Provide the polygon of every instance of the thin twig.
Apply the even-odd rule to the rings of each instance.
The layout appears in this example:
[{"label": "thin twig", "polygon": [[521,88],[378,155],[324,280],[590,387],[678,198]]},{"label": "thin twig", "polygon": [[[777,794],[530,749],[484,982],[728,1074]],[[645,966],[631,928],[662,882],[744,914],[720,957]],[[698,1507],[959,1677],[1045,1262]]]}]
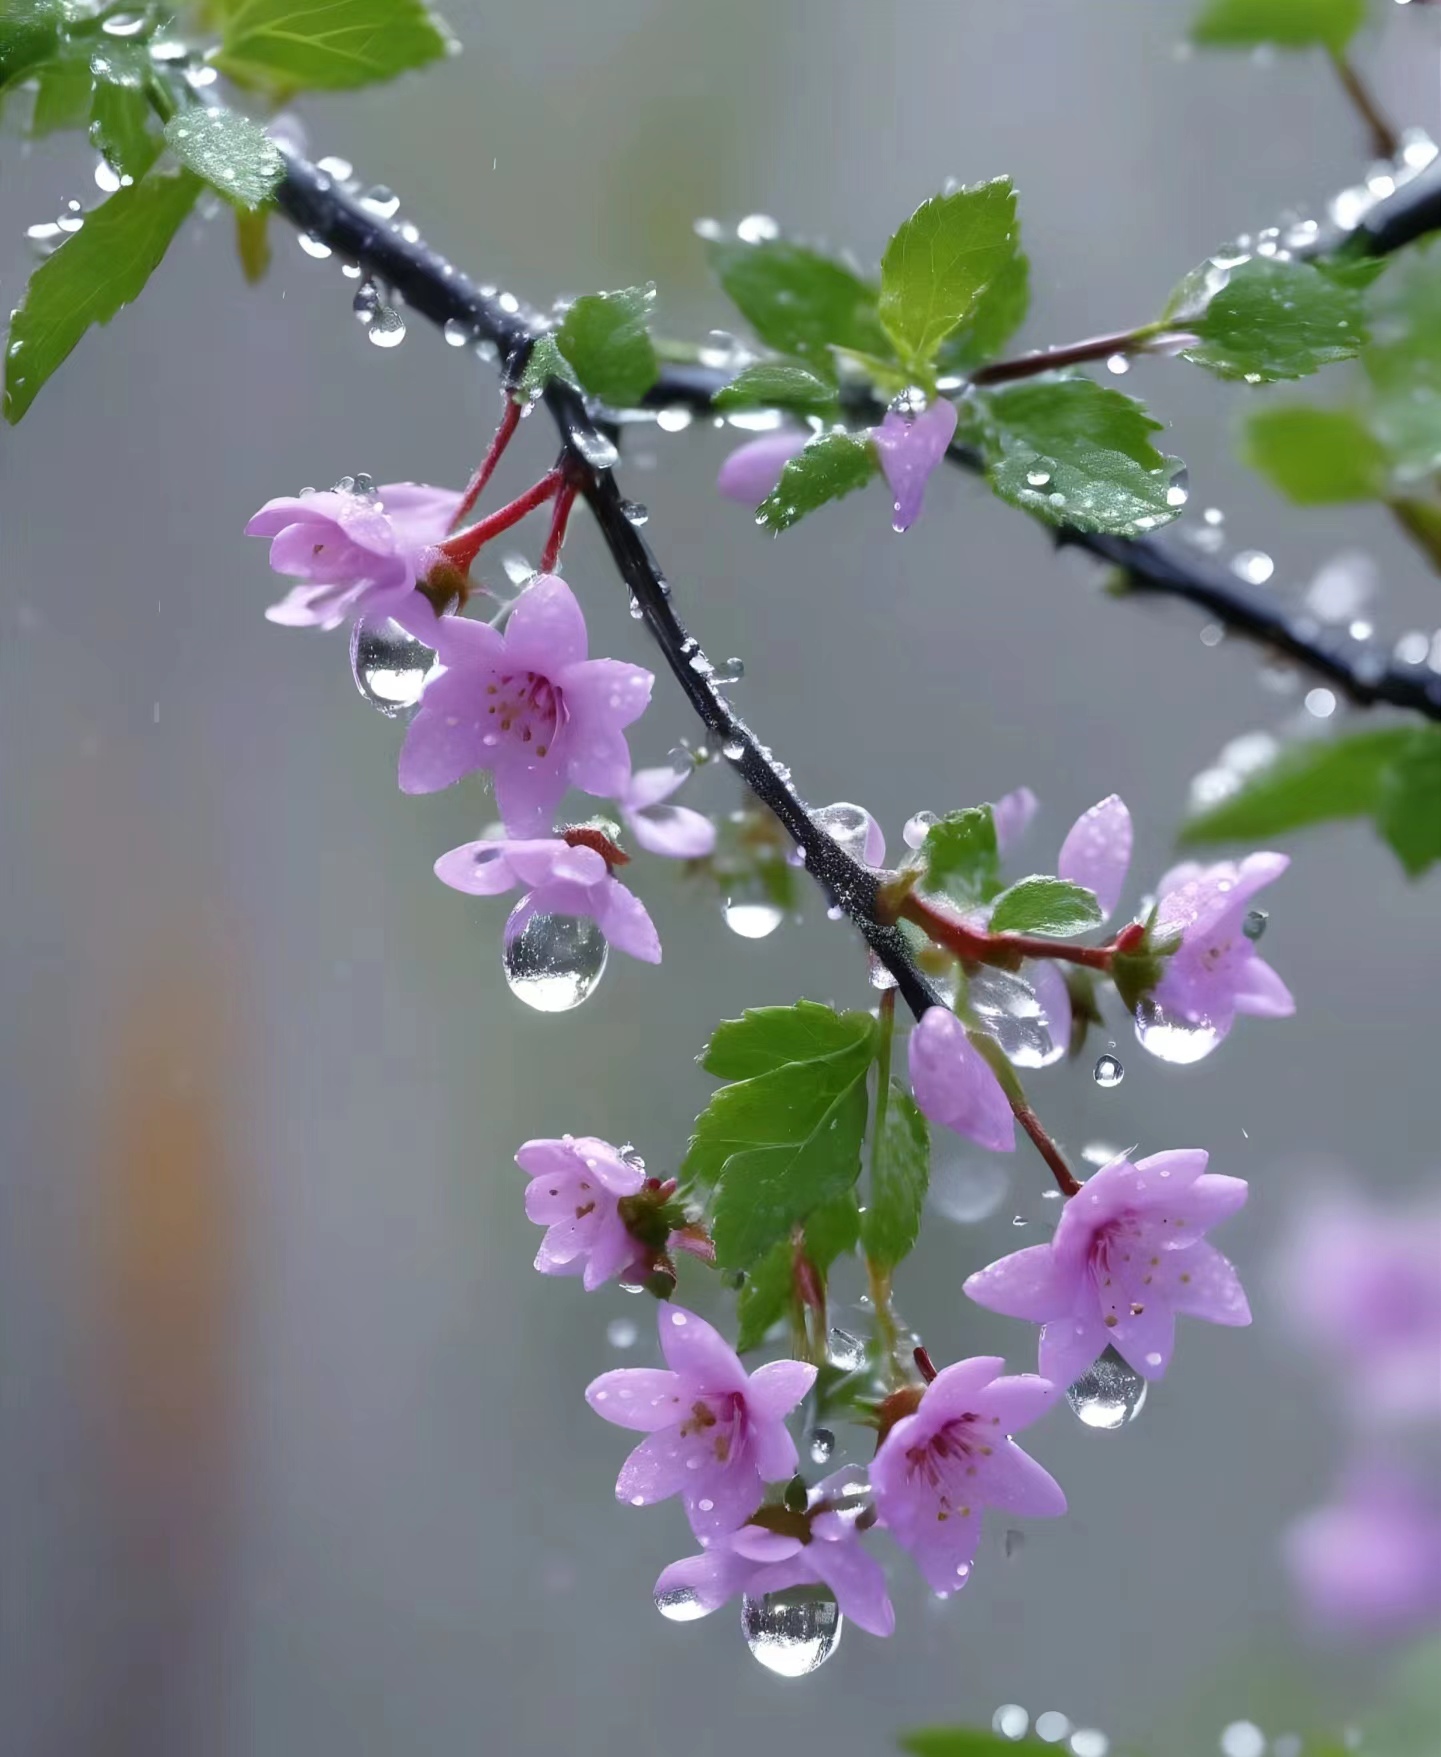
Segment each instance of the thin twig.
[{"label": "thin twig", "polygon": [[1394,160],[1400,152],[1401,144],[1396,130],[1381,110],[1374,96],[1356,68],[1343,51],[1331,51],[1330,59],[1342,88],[1367,130],[1373,151],[1381,159]]}]

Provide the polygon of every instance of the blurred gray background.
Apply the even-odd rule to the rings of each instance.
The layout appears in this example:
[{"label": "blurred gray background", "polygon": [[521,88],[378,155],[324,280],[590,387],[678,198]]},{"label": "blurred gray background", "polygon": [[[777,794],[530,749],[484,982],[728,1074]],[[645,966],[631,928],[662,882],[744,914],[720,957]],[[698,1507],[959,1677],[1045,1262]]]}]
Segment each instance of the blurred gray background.
[{"label": "blurred gray background", "polygon": [[[392,353],[368,346],[337,263],[311,261],[282,226],[266,284],[245,288],[224,220],[189,227],[141,304],[89,339],[4,445],[0,497],[0,764],[5,791],[0,1219],[0,1539],[7,1755],[729,1752],[884,1753],[900,1725],[989,1716],[1005,1700],[1179,1751],[1198,1696],[1201,1750],[1245,1707],[1234,1666],[1289,1643],[1276,1530],[1326,1491],[1342,1447],[1324,1390],[1277,1331],[1266,1261],[1307,1189],[1338,1175],[1398,1193],[1436,1175],[1436,889],[1410,885],[1364,826],[1312,834],[1273,897],[1266,949],[1299,998],[1294,1023],[1247,1022],[1200,1068],[1164,1068],[1117,1028],[1125,1083],[1100,1091],[1085,1065],[1036,1078],[1036,1102],[1068,1145],[1209,1146],[1214,1168],[1253,1179],[1253,1203],[1222,1239],[1256,1292],[1256,1329],[1185,1328],[1174,1372],[1124,1433],[1089,1433],[1062,1409],[1032,1435],[1074,1509],[1005,1558],[997,1521],[970,1590],[940,1606],[898,1561],[894,1641],[856,1633],[811,1680],[784,1684],[749,1660],[732,1609],[685,1628],[655,1615],[649,1583],[690,1541],[678,1509],[633,1514],[610,1495],[626,1442],[580,1399],[593,1373],[655,1355],[650,1303],[534,1276],[514,1146],[565,1129],[635,1141],[655,1171],[673,1167],[710,1082],[690,1062],[715,1022],[744,1006],[806,997],[869,1005],[857,944],[809,895],[803,922],[750,944],[658,861],[638,874],[667,946],[661,971],[617,959],[591,1002],[564,1018],[528,1013],[499,980],[500,905],[470,904],[433,882],[430,863],[490,815],[480,785],[408,800],[393,785],[398,732],[354,694],[342,636],[295,636],[262,620],[277,585],[241,525],[264,498],[351,472],[462,482],[497,413],[494,379],[419,324]],[[670,333],[728,325],[690,222],[757,211],[873,259],[902,215],[947,178],[1015,177],[1036,291],[1026,342],[1061,341],[1149,317],[1182,271],[1228,239],[1358,179],[1361,133],[1316,57],[1182,56],[1182,0],[785,0],[450,3],[465,54],[422,78],[301,109],[314,152],[345,154],[460,264],[533,300],[654,277]],[[1078,809],[1117,789],[1139,824],[1133,895],[1167,865],[1190,779],[1237,733],[1287,725],[1302,711],[1243,645],[1207,646],[1187,609],[1108,600],[1028,523],[964,479],[936,479],[926,520],[897,540],[876,489],[769,543],[711,485],[730,435],[635,432],[622,477],[706,649],[746,659],[737,699],[813,799],[866,803],[898,848],[903,820],[1031,784],[1046,806],[1026,852],[1043,867]],[[1275,590],[1295,589],[1340,549],[1370,550],[1385,580],[1373,617],[1389,637],[1437,623],[1437,583],[1373,508],[1294,513],[1233,462],[1229,439],[1245,393],[1164,361],[1131,372],[1191,469],[1192,509],[1224,507],[1229,544],[1275,555]],[[939,1359],[991,1347],[1028,1367],[1034,1333],[963,1302],[963,1276],[1044,1225],[1044,1169],[1023,1149],[996,1212],[976,1226],[932,1219],[898,1298]],[[0,182],[0,293],[13,305],[30,267],[23,228],[92,189],[92,158],[73,141],[26,149],[7,139]],[[1437,131],[1440,16],[1382,5],[1359,56],[1394,117]],[[651,659],[583,516],[566,559],[599,651]],[[652,762],[693,726],[665,677],[632,748]],[[520,487],[552,445],[534,422],[504,480]],[[1343,1701],[1368,1687],[1362,1661],[1328,1672]],[[728,808],[728,779],[701,776],[692,803]],[[613,1317],[642,1325],[624,1354],[605,1339]]]}]

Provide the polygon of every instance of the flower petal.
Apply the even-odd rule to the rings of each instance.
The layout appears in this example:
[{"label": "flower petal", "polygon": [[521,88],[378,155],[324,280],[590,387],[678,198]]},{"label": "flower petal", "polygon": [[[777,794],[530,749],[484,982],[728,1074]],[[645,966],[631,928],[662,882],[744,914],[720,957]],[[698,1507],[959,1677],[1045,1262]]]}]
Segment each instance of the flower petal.
[{"label": "flower petal", "polygon": [[714,850],[717,833],[715,824],[703,814],[686,807],[662,803],[644,810],[628,810],[626,821],[637,843],[649,852],[670,858],[699,859],[708,856]]},{"label": "flower petal", "polygon": [[615,1491],[617,1499],[636,1506],[653,1504],[680,1493],[688,1487],[693,1472],[688,1469],[688,1461],[696,1451],[693,1437],[681,1435],[678,1428],[671,1427],[661,1431],[652,1432],[629,1454],[618,1476]]},{"label": "flower petal", "polygon": [[776,488],[785,465],[804,448],[809,435],[803,430],[788,427],[746,442],[734,449],[723,462],[717,478],[717,487],[722,496],[755,508]]},{"label": "flower petal", "polygon": [[658,1314],[661,1346],[668,1365],[687,1380],[691,1387],[697,1390],[746,1393],[748,1385],[747,1375],[734,1351],[714,1327],[694,1314],[669,1303]]},{"label": "flower petal", "polygon": [[822,1583],[830,1588],[843,1615],[871,1634],[886,1638],[895,1631],[895,1613],[888,1594],[884,1570],[852,1533],[835,1541],[813,1541],[807,1546],[806,1559]]},{"label": "flower petal", "polygon": [[1176,1312],[1226,1326],[1246,1326],[1252,1321],[1249,1305],[1235,1268],[1222,1254],[1206,1241],[1201,1241],[1171,1260],[1179,1285],[1173,1284],[1171,1303]]},{"label": "flower petal", "polygon": [[1294,997],[1275,969],[1264,959],[1253,955],[1239,967],[1234,993],[1234,1004],[1237,1012],[1255,1017],[1276,1018],[1292,1016],[1297,1008]]},{"label": "flower petal", "polygon": [[1053,1477],[1026,1452],[1009,1440],[1002,1440],[990,1455],[979,1458],[974,1467],[977,1497],[982,1503],[1013,1514],[1031,1517],[1057,1517],[1067,1512],[1065,1494]]},{"label": "flower petal", "polygon": [[993,1263],[968,1277],[961,1290],[978,1305],[1011,1317],[1039,1323],[1059,1316],[1071,1308],[1076,1290],[1075,1277],[1059,1261],[1051,1243],[1024,1248]]},{"label": "flower petal", "polygon": [[1115,911],[1123,890],[1132,855],[1133,829],[1130,813],[1118,795],[1112,794],[1087,810],[1075,821],[1061,848],[1056,872],[1060,877],[1094,891],[1105,919]]},{"label": "flower petal", "polygon": [[769,1419],[780,1420],[790,1413],[810,1390],[819,1371],[813,1364],[790,1359],[781,1359],[762,1365],[750,1377],[747,1393],[748,1401],[757,1414]]},{"label": "flower petal", "polygon": [[618,950],[642,961],[659,964],[662,955],[660,943],[653,922],[639,898],[612,877],[591,889],[596,920],[608,942]]},{"label": "flower petal", "polygon": [[506,622],[504,637],[506,657],[510,669],[527,670],[555,682],[562,671],[586,659],[587,631],[581,607],[566,582],[557,575],[537,575],[517,599]]},{"label": "flower petal", "polygon": [[1041,1375],[1056,1384],[1067,1388],[1083,1375],[1103,1352],[1111,1336],[1103,1324],[1098,1308],[1084,1314],[1059,1318],[1046,1323],[1041,1330],[1039,1346],[1039,1370]]},{"label": "flower petal", "polygon": [[657,1432],[676,1423],[680,1416],[685,1388],[677,1373],[660,1369],[615,1369],[600,1375],[585,1390],[586,1402],[604,1419],[616,1425],[643,1432]]},{"label": "flower petal", "polygon": [[893,497],[894,529],[900,533],[908,529],[920,515],[926,484],[944,456],[957,424],[957,408],[945,398],[938,397],[914,417],[892,408],[870,435]]},{"label": "flower petal", "polygon": [[512,889],[519,880],[506,856],[506,843],[493,840],[478,840],[450,850],[436,861],[434,868],[437,878],[450,887],[467,894],[481,896],[498,895]]},{"label": "flower petal", "polygon": [[1003,856],[1012,851],[1022,838],[1038,810],[1039,802],[1033,791],[1023,786],[1004,795],[991,806],[998,850]]}]

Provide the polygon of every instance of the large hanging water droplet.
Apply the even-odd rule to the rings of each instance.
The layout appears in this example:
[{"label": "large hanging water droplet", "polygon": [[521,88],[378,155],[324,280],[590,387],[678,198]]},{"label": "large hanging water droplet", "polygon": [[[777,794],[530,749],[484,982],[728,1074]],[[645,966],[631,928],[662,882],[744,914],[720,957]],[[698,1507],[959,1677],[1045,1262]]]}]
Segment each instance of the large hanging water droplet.
[{"label": "large hanging water droplet", "polygon": [[969,984],[968,999],[987,1031],[996,1039],[1009,1060],[1019,1067],[1043,1067],[1058,1059],[1066,1046],[1053,1041],[1047,1017],[1034,989],[1018,975],[988,967],[978,971]]},{"label": "large hanging water droplet", "polygon": [[938,821],[937,813],[926,810],[921,810],[912,815],[903,826],[902,836],[906,846],[914,850],[918,849],[924,844],[931,826]]},{"label": "large hanging water droplet", "polygon": [[1124,1067],[1118,1058],[1109,1054],[1104,1054],[1097,1059],[1094,1070],[1094,1079],[1096,1084],[1103,1089],[1112,1089],[1120,1084],[1124,1076]]},{"label": "large hanging water droplet", "polygon": [[1068,1388],[1066,1395],[1071,1408],[1085,1426],[1104,1431],[1114,1431],[1134,1420],[1144,1405],[1148,1391],[1147,1382],[1110,1346],[1089,1369]]},{"label": "large hanging water droplet", "polygon": [[830,1657],[839,1644],[844,1620],[833,1595],[820,1587],[802,1586],[757,1598],[747,1594],[742,1600],[741,1627],[750,1652],[764,1667],[782,1677],[801,1677],[814,1671]]},{"label": "large hanging water droplet", "polygon": [[367,621],[361,618],[353,625],[350,642],[350,662],[357,689],[364,698],[389,718],[399,717],[415,707],[420,700],[426,678],[435,661],[435,652],[391,619]]},{"label": "large hanging water droplet", "polygon": [[406,334],[406,326],[404,318],[396,307],[381,302],[375,311],[367,330],[368,340],[377,347],[394,348],[404,341]]},{"label": "large hanging water droplet", "polygon": [[506,980],[513,993],[532,1008],[544,1012],[563,1012],[582,1004],[596,988],[605,970],[609,947],[599,927],[591,918],[540,913],[533,915],[520,933],[507,943],[502,956]]},{"label": "large hanging water droplet", "polygon": [[655,1595],[654,1602],[661,1615],[669,1620],[683,1622],[699,1619],[707,1614],[694,1589],[683,1585]]},{"label": "large hanging water droplet", "polygon": [[1220,1040],[1220,1032],[1208,1021],[1186,1021],[1172,1017],[1153,999],[1142,1000],[1136,1011],[1135,1027],[1138,1040],[1146,1050],[1162,1060],[1179,1065],[1187,1065],[1201,1060],[1212,1051]]},{"label": "large hanging water droplet", "polygon": [[744,675],[744,662],[738,657],[732,657],[714,664],[711,675],[713,683],[722,686],[728,686],[740,682]]},{"label": "large hanging water droplet", "polygon": [[444,324],[443,333],[445,342],[450,346],[457,348],[463,347],[474,338],[474,332],[469,324],[459,319],[451,318]]},{"label": "large hanging water droplet", "polygon": [[839,847],[856,862],[866,864],[867,841],[874,832],[874,825],[869,813],[859,806],[848,802],[838,802],[818,809],[813,814],[813,821],[824,830]]},{"label": "large hanging water droplet", "polygon": [[828,1335],[827,1352],[829,1364],[846,1372],[859,1371],[866,1363],[866,1346],[862,1340],[838,1327],[832,1327]]},{"label": "large hanging water droplet", "polygon": [[619,454],[615,445],[604,435],[591,428],[574,429],[570,436],[575,448],[588,464],[598,470],[611,469],[619,460]]},{"label": "large hanging water droplet", "polygon": [[823,1465],[831,1459],[835,1449],[835,1436],[833,1432],[823,1427],[817,1427],[812,1429],[808,1437],[808,1448],[812,1461],[818,1465]]},{"label": "large hanging water droplet", "polygon": [[352,310],[357,320],[365,326],[371,325],[379,312],[382,302],[378,288],[372,280],[366,278],[356,290],[352,300]]},{"label": "large hanging water droplet", "polygon": [[726,898],[722,908],[723,917],[730,930],[742,938],[761,939],[767,937],[780,926],[784,913],[780,906],[762,895],[737,894]]}]

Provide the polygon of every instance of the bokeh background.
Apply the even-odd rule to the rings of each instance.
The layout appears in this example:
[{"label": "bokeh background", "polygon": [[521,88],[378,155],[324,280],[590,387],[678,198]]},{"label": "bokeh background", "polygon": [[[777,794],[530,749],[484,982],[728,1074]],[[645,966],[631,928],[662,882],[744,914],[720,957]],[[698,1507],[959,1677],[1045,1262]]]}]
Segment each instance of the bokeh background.
[{"label": "bokeh background", "polygon": [[[463,481],[498,408],[493,376],[420,325],[392,352],[368,346],[337,264],[308,258],[282,227],[266,284],[242,286],[225,222],[190,226],[139,306],[87,341],[0,452],[0,767],[4,780],[0,1130],[0,1526],[5,1752],[43,1754],[725,1753],[745,1740],[802,1753],[882,1753],[901,1725],[1047,1708],[1157,1751],[1203,1749],[1293,1664],[1343,1706],[1364,1701],[1381,1659],[1307,1655],[1276,1557],[1279,1527],[1326,1493],[1342,1452],[1329,1376],[1295,1353],[1278,1322],[1266,1265],[1315,1188],[1341,1178],[1396,1199],[1436,1178],[1437,899],[1357,825],[1311,834],[1274,898],[1266,948],[1299,997],[1294,1023],[1247,1022],[1201,1067],[1165,1068],[1116,1028],[1124,1084],[1102,1091],[1086,1065],[1038,1077],[1036,1099],[1067,1145],[1205,1145],[1254,1195],[1223,1241],[1254,1289],[1259,1323],[1244,1334],[1190,1325],[1172,1375],[1123,1433],[1091,1433],[1061,1409],[1033,1437],[1074,1508],[1006,1557],[998,1521],[970,1590],[941,1606],[898,1564],[894,1641],[848,1632],[838,1657],[808,1681],[784,1684],[750,1661],[731,1610],[684,1628],[656,1616],[649,1583],[689,1539],[677,1509],[634,1515],[610,1496],[625,1437],[590,1416],[580,1390],[596,1371],[654,1356],[650,1304],[535,1277],[514,1146],[565,1129],[635,1141],[654,1169],[673,1167],[710,1084],[691,1061],[718,1018],[798,996],[868,1005],[863,960],[817,899],[770,940],[746,943],[660,862],[641,874],[667,948],[660,972],[618,959],[589,1003],[559,1019],[529,1013],[499,980],[500,905],[471,904],[433,882],[430,863],[490,815],[480,785],[408,800],[393,785],[398,731],[355,695],[342,636],[294,636],[262,620],[275,586],[241,525],[263,498],[348,473]],[[1027,342],[1060,341],[1148,317],[1183,270],[1230,238],[1357,180],[1366,148],[1322,61],[1182,54],[1185,0],[738,0],[719,8],[656,0],[450,0],[463,57],[388,88],[302,106],[313,152],[345,154],[459,263],[532,299],[655,278],[664,328],[688,336],[729,322],[690,224],[757,211],[873,259],[899,217],[948,178],[1015,177],[1035,284]],[[1183,608],[1121,601],[968,480],[936,480],[924,523],[897,540],[876,489],[770,543],[712,489],[728,437],[705,426],[630,436],[624,478],[704,646],[747,662],[736,696],[815,801],[860,800],[898,845],[903,820],[1030,784],[1045,800],[1029,851],[1043,865],[1077,810],[1114,788],[1138,819],[1137,882],[1166,865],[1191,778],[1235,735],[1294,722],[1302,693]],[[1369,612],[1389,637],[1437,623],[1437,584],[1374,508],[1292,511],[1234,463],[1230,439],[1246,393],[1161,361],[1125,381],[1169,421],[1199,508],[1223,507],[1228,546],[1272,553],[1275,591],[1298,589],[1340,551],[1369,551],[1384,584]],[[961,1300],[964,1274],[1045,1225],[1044,1170],[1022,1150],[988,1219],[930,1222],[898,1297],[938,1357],[991,1348],[1025,1367],[1032,1335]],[[0,294],[14,304],[30,267],[23,229],[94,186],[78,142],[0,146]],[[1441,134],[1441,16],[1383,5],[1358,53],[1391,113]],[[649,658],[583,516],[566,559],[600,651]],[[652,762],[692,726],[665,678],[633,748]],[[507,471],[517,488],[551,445],[535,422]],[[731,781],[708,774],[691,802],[726,810]],[[615,1317],[641,1325],[624,1354],[606,1340]]]}]

